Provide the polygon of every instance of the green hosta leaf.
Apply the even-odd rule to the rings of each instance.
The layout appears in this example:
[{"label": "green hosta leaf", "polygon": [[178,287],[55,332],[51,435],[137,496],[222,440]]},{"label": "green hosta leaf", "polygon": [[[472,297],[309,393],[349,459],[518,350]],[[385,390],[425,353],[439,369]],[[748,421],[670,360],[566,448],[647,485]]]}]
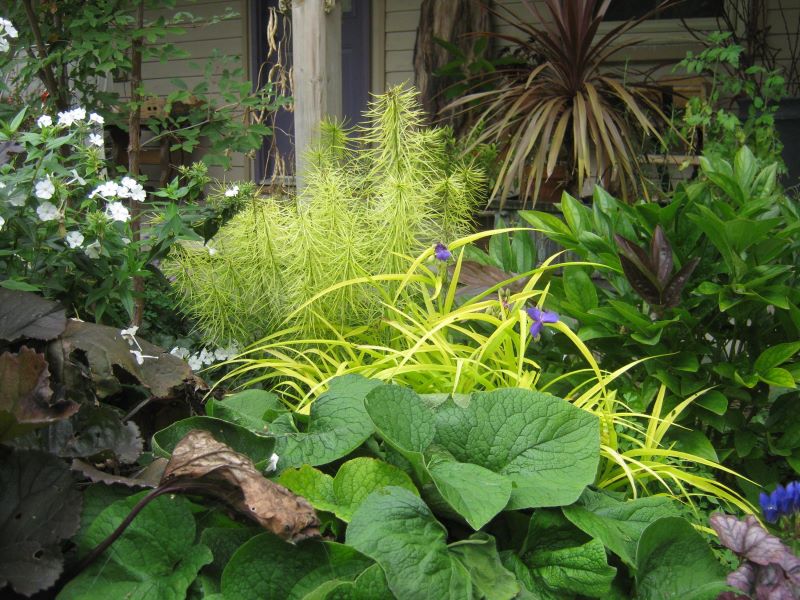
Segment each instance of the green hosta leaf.
[{"label": "green hosta leaf", "polygon": [[[156,433],[151,440],[154,453],[158,456],[169,458],[176,444],[185,437],[188,432],[195,429],[211,432],[216,440],[229,446],[234,450],[251,458],[257,468],[262,468],[266,465],[276,446],[276,439],[258,435],[240,425],[210,417],[196,416],[179,421]],[[282,461],[284,455],[279,455]]]},{"label": "green hosta leaf", "polygon": [[418,477],[424,478],[424,460],[422,454],[433,441],[435,434],[433,412],[417,394],[407,388],[391,385],[384,385],[373,390],[367,397],[365,403],[370,418],[381,437],[392,447],[399,452],[412,464]]},{"label": "green hosta leaf", "polygon": [[491,535],[480,532],[473,535],[462,543],[451,546],[451,551],[456,554],[469,572],[476,592],[475,597],[490,600],[509,600],[516,597],[520,590],[520,586],[513,573],[504,567],[497,552],[495,540]]},{"label": "green hosta leaf", "polygon": [[227,397],[220,401],[210,398],[206,405],[206,413],[211,416],[240,425],[256,432],[265,433],[269,428],[268,424],[280,413],[286,412],[286,408],[275,395],[267,391],[254,389],[237,393]]},{"label": "green hosta leaf", "polygon": [[314,466],[324,465],[347,455],[363,443],[373,433],[374,428],[364,405],[364,399],[370,390],[379,385],[379,382],[352,375],[348,375],[332,381],[329,390],[318,398],[311,407],[307,432],[283,434],[277,436],[276,452],[281,458],[280,468],[307,464]]},{"label": "green hosta leaf", "polygon": [[396,467],[382,461],[365,457],[350,460],[342,465],[333,480],[333,493],[337,506],[335,512],[338,517],[348,522],[352,519],[353,514],[363,501],[373,492],[388,486],[397,486],[408,490],[417,495],[418,491],[407,474]]},{"label": "green hosta leaf", "polygon": [[333,542],[322,542],[318,540],[306,540],[295,546],[267,533],[252,538],[239,548],[230,559],[222,575],[221,587],[224,598],[234,600],[259,600],[270,598],[290,600],[304,598],[331,580],[351,581],[372,565],[372,561],[350,547]]},{"label": "green hosta leaf", "polygon": [[334,513],[336,509],[336,501],[334,497],[332,477],[308,465],[303,465],[302,467],[287,469],[281,472],[277,482],[293,492],[307,499],[315,509]]},{"label": "green hosta leaf", "polygon": [[[503,389],[473,395],[467,408],[461,408],[449,401],[436,412],[436,441],[454,456],[457,461],[476,464],[509,478],[513,486],[508,509],[567,505],[577,500],[585,486],[593,482],[599,460],[599,421],[595,416],[551,395],[519,389]],[[395,418],[404,419],[399,412]]]},{"label": "green hosta leaf", "polygon": [[775,345],[767,349],[761,353],[754,363],[754,371],[764,376],[771,369],[778,367],[784,363],[800,350],[800,342],[790,342]]},{"label": "green hosta leaf", "polygon": [[443,600],[447,599],[460,600],[470,597],[471,583],[469,573],[446,545],[446,530],[434,517],[427,505],[410,491],[396,487],[388,487],[371,494],[356,511],[346,533],[347,543],[372,558],[383,568],[390,590],[399,598]]},{"label": "green hosta leaf", "polygon": [[430,466],[428,470],[438,491],[448,504],[462,516],[474,530],[480,529],[505,508],[511,496],[512,484],[510,479],[478,465],[451,461],[443,461]]},{"label": "green hosta leaf", "polygon": [[725,588],[724,571],[706,542],[685,519],[674,517],[657,520],[646,528],[642,534],[637,548],[636,561],[636,573],[637,597],[643,600],[661,600],[665,598],[676,598],[696,600],[713,599]]},{"label": "green hosta leaf", "polygon": [[666,497],[656,496],[626,501],[619,501],[601,492],[586,489],[577,503],[562,509],[567,519],[591,537],[599,540],[630,566],[635,566],[636,547],[640,537],[645,528],[659,518],[679,515],[673,501]]},{"label": "green hosta leaf", "polygon": [[[183,600],[190,584],[196,577],[201,567],[212,562],[212,553],[205,545],[195,545],[196,528],[189,501],[180,496],[160,496],[146,506],[104,555],[65,587],[58,596],[59,600],[110,598],[136,598],[140,600]],[[141,493],[116,502],[103,511],[90,527],[81,541],[80,552],[85,553],[101,542],[115,530],[145,493]]]}]

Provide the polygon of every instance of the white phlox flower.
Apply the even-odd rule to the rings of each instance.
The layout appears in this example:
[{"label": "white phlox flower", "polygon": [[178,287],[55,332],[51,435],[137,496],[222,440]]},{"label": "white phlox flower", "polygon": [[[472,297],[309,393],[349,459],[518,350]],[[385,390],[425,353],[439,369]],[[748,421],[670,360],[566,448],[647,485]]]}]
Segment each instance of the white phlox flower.
[{"label": "white phlox flower", "polygon": [[148,358],[153,359],[158,359],[158,356],[147,355],[143,354],[140,350],[130,350],[131,354],[133,354],[138,365],[144,365],[144,359]]},{"label": "white phlox flower", "polygon": [[69,247],[69,248],[73,249],[81,247],[85,239],[83,235],[78,231],[69,231],[65,237],[65,240]]},{"label": "white phlox flower", "polygon": [[84,250],[85,254],[91,259],[98,259],[100,256],[100,251],[101,247],[100,242],[96,240],[87,246]]},{"label": "white phlox flower", "polygon": [[52,126],[53,121],[51,116],[45,114],[40,116],[37,120],[38,127],[42,128]]},{"label": "white phlox flower", "polygon": [[105,146],[104,145],[104,138],[100,135],[95,133],[91,133],[88,137],[88,141],[90,145],[101,147]]},{"label": "white phlox flower", "polygon": [[55,187],[52,181],[48,178],[36,182],[35,187],[34,193],[37,198],[44,200],[48,200],[52,198],[55,192]]},{"label": "white phlox flower", "polygon": [[1,215],[0,217],[0,230],[2,230],[5,224],[5,220]]},{"label": "white phlox flower", "polygon": [[45,201],[38,206],[36,210],[37,214],[41,221],[45,222],[54,220],[58,219],[59,215],[58,208],[53,204],[49,202]]},{"label": "white phlox flower", "polygon": [[100,125],[104,124],[104,118],[100,115],[96,113],[91,113],[89,116],[89,121],[95,123],[100,124]]},{"label": "white phlox flower", "polygon": [[239,193],[239,187],[235,185],[225,191],[225,196],[228,197],[234,197],[238,195]]},{"label": "white phlox flower", "polygon": [[273,453],[272,454],[269,459],[268,463],[264,469],[265,473],[277,471],[277,464],[280,458],[277,454]]},{"label": "white phlox flower", "polygon": [[189,357],[187,361],[190,367],[193,371],[197,371],[201,370],[203,366],[202,362],[197,354],[196,354]]},{"label": "white phlox flower", "polygon": [[92,198],[98,195],[106,199],[116,197],[118,196],[120,187],[116,182],[112,181],[108,181],[98,186],[90,193],[89,197]]},{"label": "white phlox flower", "polygon": [[63,111],[58,113],[58,125],[65,126],[70,126],[77,122],[84,120],[86,116],[86,111],[82,108],[77,108],[69,111]]},{"label": "white phlox flower", "polygon": [[0,17],[0,33],[4,34],[13,39],[16,39],[18,36],[18,32],[10,20]]},{"label": "white phlox flower", "polygon": [[190,352],[187,348],[175,346],[170,352],[170,354],[179,358],[185,360],[190,356]]},{"label": "white phlox flower", "polygon": [[127,208],[120,202],[111,202],[106,206],[105,213],[108,218],[114,221],[126,222],[130,219],[130,214]]}]

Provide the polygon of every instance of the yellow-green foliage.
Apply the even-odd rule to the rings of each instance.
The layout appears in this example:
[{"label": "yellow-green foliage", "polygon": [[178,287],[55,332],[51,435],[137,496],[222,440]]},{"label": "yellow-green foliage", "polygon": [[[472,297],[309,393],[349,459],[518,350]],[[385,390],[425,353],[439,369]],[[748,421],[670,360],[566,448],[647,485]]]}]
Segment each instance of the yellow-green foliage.
[{"label": "yellow-green foliage", "polygon": [[[304,413],[335,376],[352,373],[407,386],[420,393],[466,394],[509,386],[555,393],[598,416],[602,425],[601,446],[602,460],[595,485],[626,492],[632,496],[665,493],[673,495],[692,506],[696,496],[709,496],[726,505],[750,512],[752,508],[735,492],[702,472],[733,473],[706,458],[673,449],[665,440],[666,435],[680,414],[698,395],[693,396],[667,414],[663,414],[663,389],[649,414],[634,412],[617,398],[612,386],[615,379],[642,361],[634,362],[612,373],[603,370],[585,344],[562,322],[546,325],[573,343],[575,355],[583,357],[586,368],[542,381],[542,366],[530,356],[529,347],[547,342],[531,340],[526,307],[544,304],[547,295],[546,272],[566,265],[547,262],[535,270],[517,277],[530,277],[521,291],[499,297],[495,292],[511,282],[503,282],[479,296],[456,303],[457,280],[464,256],[456,250],[481,237],[502,233],[513,229],[474,234],[450,244],[457,258],[452,275],[447,275],[432,258],[433,248],[427,249],[401,272],[339,283],[308,301],[312,306],[328,294],[337,294],[350,287],[364,291],[370,287],[382,301],[383,315],[380,325],[330,329],[320,337],[303,337],[296,328],[277,333],[253,345],[245,354],[229,362],[234,368],[220,383],[235,382],[244,386],[265,384],[294,409]],[[387,292],[387,283],[395,284],[393,292]]]},{"label": "yellow-green foliage", "polygon": [[[322,123],[319,143],[310,154],[302,192],[295,198],[253,197],[245,208],[223,227],[208,247],[186,243],[165,265],[166,274],[172,276],[184,310],[195,319],[209,342],[226,343],[232,341],[247,343],[285,327],[297,327],[302,336],[312,335],[333,326],[338,328],[371,323],[381,313],[380,294],[370,285],[341,286],[311,305],[307,300],[342,281],[404,269],[409,256],[414,256],[433,243],[449,241],[470,232],[471,215],[484,189],[484,175],[470,165],[459,161],[448,152],[450,134],[447,130],[422,128],[422,113],[411,91],[396,88],[376,98],[367,114],[368,127],[348,133],[335,123]],[[397,284],[385,282],[387,290]]]}]

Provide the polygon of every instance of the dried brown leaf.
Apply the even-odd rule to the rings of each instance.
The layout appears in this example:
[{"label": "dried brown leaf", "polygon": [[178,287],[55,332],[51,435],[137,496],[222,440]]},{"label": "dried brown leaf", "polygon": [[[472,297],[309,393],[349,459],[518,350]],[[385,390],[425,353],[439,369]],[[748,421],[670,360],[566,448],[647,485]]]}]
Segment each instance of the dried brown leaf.
[{"label": "dried brown leaf", "polygon": [[53,401],[53,391],[50,386],[50,372],[44,355],[24,346],[16,353],[5,352],[0,355],[0,441],[7,440],[38,427],[41,427],[68,417],[77,412],[79,405],[69,400]]},{"label": "dried brown leaf", "polygon": [[218,497],[274,534],[292,543],[320,535],[319,527],[320,522],[312,506],[303,498],[294,494],[284,487],[265,478],[248,457],[233,450],[228,446],[219,442],[207,431],[192,430],[177,444],[162,478],[162,485],[185,482],[212,484],[207,491]]}]

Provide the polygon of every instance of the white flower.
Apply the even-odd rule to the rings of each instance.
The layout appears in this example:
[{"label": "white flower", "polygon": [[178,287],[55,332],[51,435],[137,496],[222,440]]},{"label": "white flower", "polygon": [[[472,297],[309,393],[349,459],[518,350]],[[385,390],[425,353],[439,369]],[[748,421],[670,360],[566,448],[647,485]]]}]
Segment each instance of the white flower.
[{"label": "white flower", "polygon": [[100,124],[100,125],[104,124],[104,118],[100,115],[96,113],[91,113],[89,116],[89,121],[95,123]]},{"label": "white flower", "polygon": [[73,180],[69,181],[69,183],[73,183],[77,181],[80,185],[85,185],[86,181],[79,175],[75,169],[72,169],[71,172],[74,178]]},{"label": "white flower", "polygon": [[0,52],[5,52],[9,50],[10,46],[6,38],[1,35],[0,36]]},{"label": "white flower", "polygon": [[185,360],[189,357],[190,351],[186,348],[175,346],[170,352],[170,354],[177,357]]},{"label": "white flower", "polygon": [[155,359],[159,358],[156,356],[148,355],[144,355],[141,351],[137,350],[129,350],[134,356],[138,365],[143,365],[145,358],[150,358]]},{"label": "white flower", "polygon": [[84,250],[85,254],[91,259],[98,259],[100,255],[100,251],[101,247],[99,241],[96,241],[88,245]]},{"label": "white flower", "polygon": [[128,209],[120,202],[111,202],[106,206],[105,213],[107,217],[114,221],[126,222],[129,220],[130,216]]},{"label": "white flower", "polygon": [[140,184],[138,184],[138,181],[128,176],[126,176],[122,178],[120,185],[121,185],[127,188],[132,189]]},{"label": "white flower", "polygon": [[270,457],[267,465],[264,470],[266,472],[272,472],[277,470],[277,464],[279,460],[279,456],[273,452]]},{"label": "white flower", "polygon": [[129,245],[131,241],[130,239],[126,237],[122,237],[121,240],[125,245]]},{"label": "white flower", "polygon": [[121,197],[129,197],[136,201],[143,202],[146,198],[146,193],[142,185],[134,179],[130,177],[124,177],[121,182],[119,193]]},{"label": "white flower", "polygon": [[238,195],[239,193],[239,188],[238,186],[234,186],[225,191],[225,196],[228,197],[234,197]]},{"label": "white flower", "polygon": [[18,32],[10,20],[0,17],[0,32],[4,31],[9,37],[14,38],[18,38]]},{"label": "white flower", "polygon": [[52,126],[53,122],[51,116],[47,115],[41,115],[37,120],[37,125],[41,128]]},{"label": "white flower", "polygon": [[104,147],[104,141],[102,136],[94,133],[91,133],[88,138],[89,144],[94,145],[100,147]]},{"label": "white flower", "polygon": [[11,206],[20,207],[25,205],[25,197],[20,195],[13,195],[8,198],[8,202]]},{"label": "white flower", "polygon": [[208,253],[210,256],[214,256],[217,252],[217,249],[214,248],[210,246],[206,246]]},{"label": "white flower", "polygon": [[120,334],[126,339],[131,343],[131,339],[129,338],[134,338],[135,342],[135,337],[138,331],[138,326],[132,326],[128,328],[120,330]]},{"label": "white flower", "polygon": [[208,364],[209,365],[213,364],[215,361],[213,353],[208,351],[206,348],[203,348],[200,353],[199,358],[202,364],[204,365]]},{"label": "white flower", "polygon": [[93,198],[95,195],[99,195],[104,198],[111,198],[115,197],[119,194],[120,188],[116,182],[112,181],[108,181],[100,185],[94,189],[88,197]]},{"label": "white flower", "polygon": [[188,358],[188,363],[190,367],[193,371],[197,371],[203,368],[203,364],[198,355],[194,354]]},{"label": "white flower", "polygon": [[146,198],[146,193],[143,187],[138,186],[138,188],[130,190],[131,194],[130,195],[131,199],[138,202],[143,202]]},{"label": "white flower", "polygon": [[0,217],[0,229],[1,231],[4,226],[5,222],[5,220],[1,215]]},{"label": "white flower", "polygon": [[6,188],[6,184],[2,182],[0,182],[0,189],[2,189]]},{"label": "white flower", "polygon": [[53,197],[55,190],[55,186],[49,178],[36,182],[35,187],[35,196],[40,199],[47,200],[51,199]]},{"label": "white flower", "polygon": [[45,201],[38,206],[36,211],[41,221],[45,222],[55,220],[59,217],[59,212],[57,208],[54,204]]},{"label": "white flower", "polygon": [[80,108],[73,109],[72,113],[75,118],[75,120],[84,120],[86,117],[86,113],[85,109],[78,107]]},{"label": "white flower", "polygon": [[65,126],[70,126],[76,122],[85,119],[86,115],[85,109],[81,108],[77,108],[70,111],[58,112],[58,124]]},{"label": "white flower", "polygon": [[81,247],[85,239],[83,235],[78,231],[71,231],[67,233],[65,238],[66,242],[71,249],[73,249]]},{"label": "white flower", "polygon": [[225,348],[219,348],[215,350],[214,355],[217,361],[223,361],[228,360],[236,356],[240,352],[238,347],[235,343]]}]

